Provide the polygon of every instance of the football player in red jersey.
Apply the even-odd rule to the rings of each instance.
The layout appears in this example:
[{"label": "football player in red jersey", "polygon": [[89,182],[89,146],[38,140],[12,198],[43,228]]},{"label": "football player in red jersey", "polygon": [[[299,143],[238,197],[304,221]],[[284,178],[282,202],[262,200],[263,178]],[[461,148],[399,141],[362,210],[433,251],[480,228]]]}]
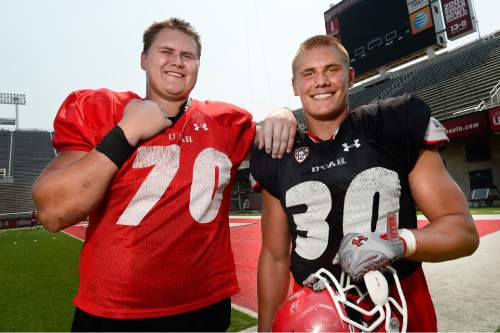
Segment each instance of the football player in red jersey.
[{"label": "football player in red jersey", "polygon": [[[359,281],[367,271],[384,268],[390,264],[397,270],[408,307],[408,331],[437,331],[437,326],[435,313],[421,266],[422,261],[435,262],[449,260],[472,254],[478,246],[479,238],[464,195],[445,169],[438,151],[439,145],[448,141],[444,129],[431,115],[427,105],[414,96],[406,95],[363,106],[350,112],[348,104],[348,88],[353,84],[354,70],[350,67],[349,56],[343,46],[330,36],[315,36],[302,43],[293,61],[293,86],[295,94],[301,98],[308,132],[297,134],[293,152],[276,161],[254,149],[251,159],[251,174],[263,189],[262,244],[258,267],[259,331],[267,331],[271,329],[275,312],[287,295],[290,269],[297,289],[304,284],[322,289],[312,274],[322,268],[330,270],[338,280],[342,270],[351,275],[354,281]],[[425,228],[417,229],[415,203],[431,222]],[[394,285],[390,285],[391,294],[394,294]]]},{"label": "football player in red jersey", "polygon": [[261,147],[277,158],[292,147],[296,123],[291,111],[278,109],[267,119],[258,135],[251,115],[245,110],[226,103],[191,99],[190,94],[197,81],[201,50],[199,35],[188,23],[178,18],[152,24],[145,32],[141,66],[146,74],[146,96],[144,100],[132,92],[116,92],[105,89],[75,91],[66,98],[55,119],[53,143],[59,154],[41,174],[33,186],[33,198],[38,208],[40,221],[48,230],[56,232],[90,217],[81,255],[78,293],[74,300],[76,308],[72,331],[225,331],[230,324],[230,298],[238,289],[229,234],[230,191],[240,163],[249,152],[256,136]]}]

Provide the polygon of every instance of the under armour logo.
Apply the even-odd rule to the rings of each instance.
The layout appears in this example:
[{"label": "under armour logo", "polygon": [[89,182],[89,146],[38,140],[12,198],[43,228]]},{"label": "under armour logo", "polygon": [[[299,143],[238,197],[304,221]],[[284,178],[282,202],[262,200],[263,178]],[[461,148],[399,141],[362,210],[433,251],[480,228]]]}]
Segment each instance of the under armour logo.
[{"label": "under armour logo", "polygon": [[200,126],[198,123],[195,123],[193,124],[195,132],[196,131],[200,131],[198,130],[202,129],[206,131],[208,131],[208,127],[206,123],[202,123]]},{"label": "under armour logo", "polygon": [[359,139],[355,139],[353,144],[349,145],[347,143],[343,143],[342,146],[344,147],[344,151],[347,152],[349,152],[350,148],[357,148],[361,146],[360,142],[359,144]]},{"label": "under armour logo", "polygon": [[360,235],[358,236],[352,240],[352,244],[359,247],[362,245],[363,245],[363,241],[369,240],[368,239],[367,237],[363,235]]}]

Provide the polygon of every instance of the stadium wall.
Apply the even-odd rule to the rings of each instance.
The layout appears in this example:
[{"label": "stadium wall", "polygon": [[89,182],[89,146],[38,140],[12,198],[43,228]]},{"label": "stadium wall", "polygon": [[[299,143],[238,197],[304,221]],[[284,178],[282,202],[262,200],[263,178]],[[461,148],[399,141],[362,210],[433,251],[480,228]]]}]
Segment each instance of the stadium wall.
[{"label": "stadium wall", "polygon": [[31,213],[29,213],[29,215],[13,217],[0,217],[0,229],[15,228],[23,227],[27,227],[31,225]]},{"label": "stadium wall", "polygon": [[[464,192],[467,198],[470,198],[471,188],[471,173],[481,171],[491,172],[493,185],[500,188],[500,133],[496,134],[483,132],[483,133],[460,139],[452,140],[446,149],[440,153],[450,174]],[[489,148],[490,155],[488,159],[477,161],[467,161],[465,154],[465,147],[470,144],[476,144],[479,143],[485,143]]]},{"label": "stadium wall", "polygon": [[0,151],[8,152],[0,155],[0,165],[9,165],[9,159],[11,159],[10,177],[4,179],[0,179],[0,214],[13,214],[23,212],[30,212],[36,209],[32,200],[31,193],[31,188],[34,181],[47,165],[54,158],[55,153],[51,143],[51,136],[49,132],[38,130],[16,130],[14,131],[0,131],[0,137],[4,137],[8,136],[9,140],[0,140]]}]

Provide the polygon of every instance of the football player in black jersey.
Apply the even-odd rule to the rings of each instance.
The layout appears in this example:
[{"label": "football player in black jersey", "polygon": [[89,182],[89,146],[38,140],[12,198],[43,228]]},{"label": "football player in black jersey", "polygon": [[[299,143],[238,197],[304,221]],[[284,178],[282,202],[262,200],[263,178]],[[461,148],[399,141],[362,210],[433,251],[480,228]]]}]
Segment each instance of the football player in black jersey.
[{"label": "football player in black jersey", "polygon": [[[295,95],[300,97],[308,132],[298,134],[293,151],[278,161],[257,150],[252,153],[251,174],[263,189],[262,244],[258,269],[259,331],[270,331],[274,314],[288,293],[290,269],[295,281],[295,288],[299,288],[310,275],[322,267],[328,269],[338,277],[342,268],[357,281],[365,272],[389,265],[397,269],[408,306],[408,331],[437,331],[435,312],[421,267],[421,261],[434,262],[454,259],[472,254],[478,246],[479,238],[464,195],[445,169],[438,150],[439,146],[448,141],[445,130],[431,115],[428,106],[416,97],[406,95],[377,102],[351,111],[348,105],[348,88],[353,84],[354,74],[347,52],[333,37],[320,35],[310,38],[301,44],[293,61],[293,76],[292,83]],[[425,228],[417,229],[415,205],[419,207],[430,222]]]}]

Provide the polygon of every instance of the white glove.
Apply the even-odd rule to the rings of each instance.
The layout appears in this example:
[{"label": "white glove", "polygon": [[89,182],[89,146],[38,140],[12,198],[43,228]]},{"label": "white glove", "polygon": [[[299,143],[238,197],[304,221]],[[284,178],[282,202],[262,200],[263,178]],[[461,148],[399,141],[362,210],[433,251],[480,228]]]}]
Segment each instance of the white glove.
[{"label": "white glove", "polygon": [[339,257],[341,266],[344,271],[349,274],[354,281],[359,281],[367,271],[378,270],[390,265],[394,261],[403,257],[406,251],[406,244],[403,238],[397,237],[391,240],[386,233],[375,232],[373,233],[349,233],[344,236],[341,242],[339,250]]}]

